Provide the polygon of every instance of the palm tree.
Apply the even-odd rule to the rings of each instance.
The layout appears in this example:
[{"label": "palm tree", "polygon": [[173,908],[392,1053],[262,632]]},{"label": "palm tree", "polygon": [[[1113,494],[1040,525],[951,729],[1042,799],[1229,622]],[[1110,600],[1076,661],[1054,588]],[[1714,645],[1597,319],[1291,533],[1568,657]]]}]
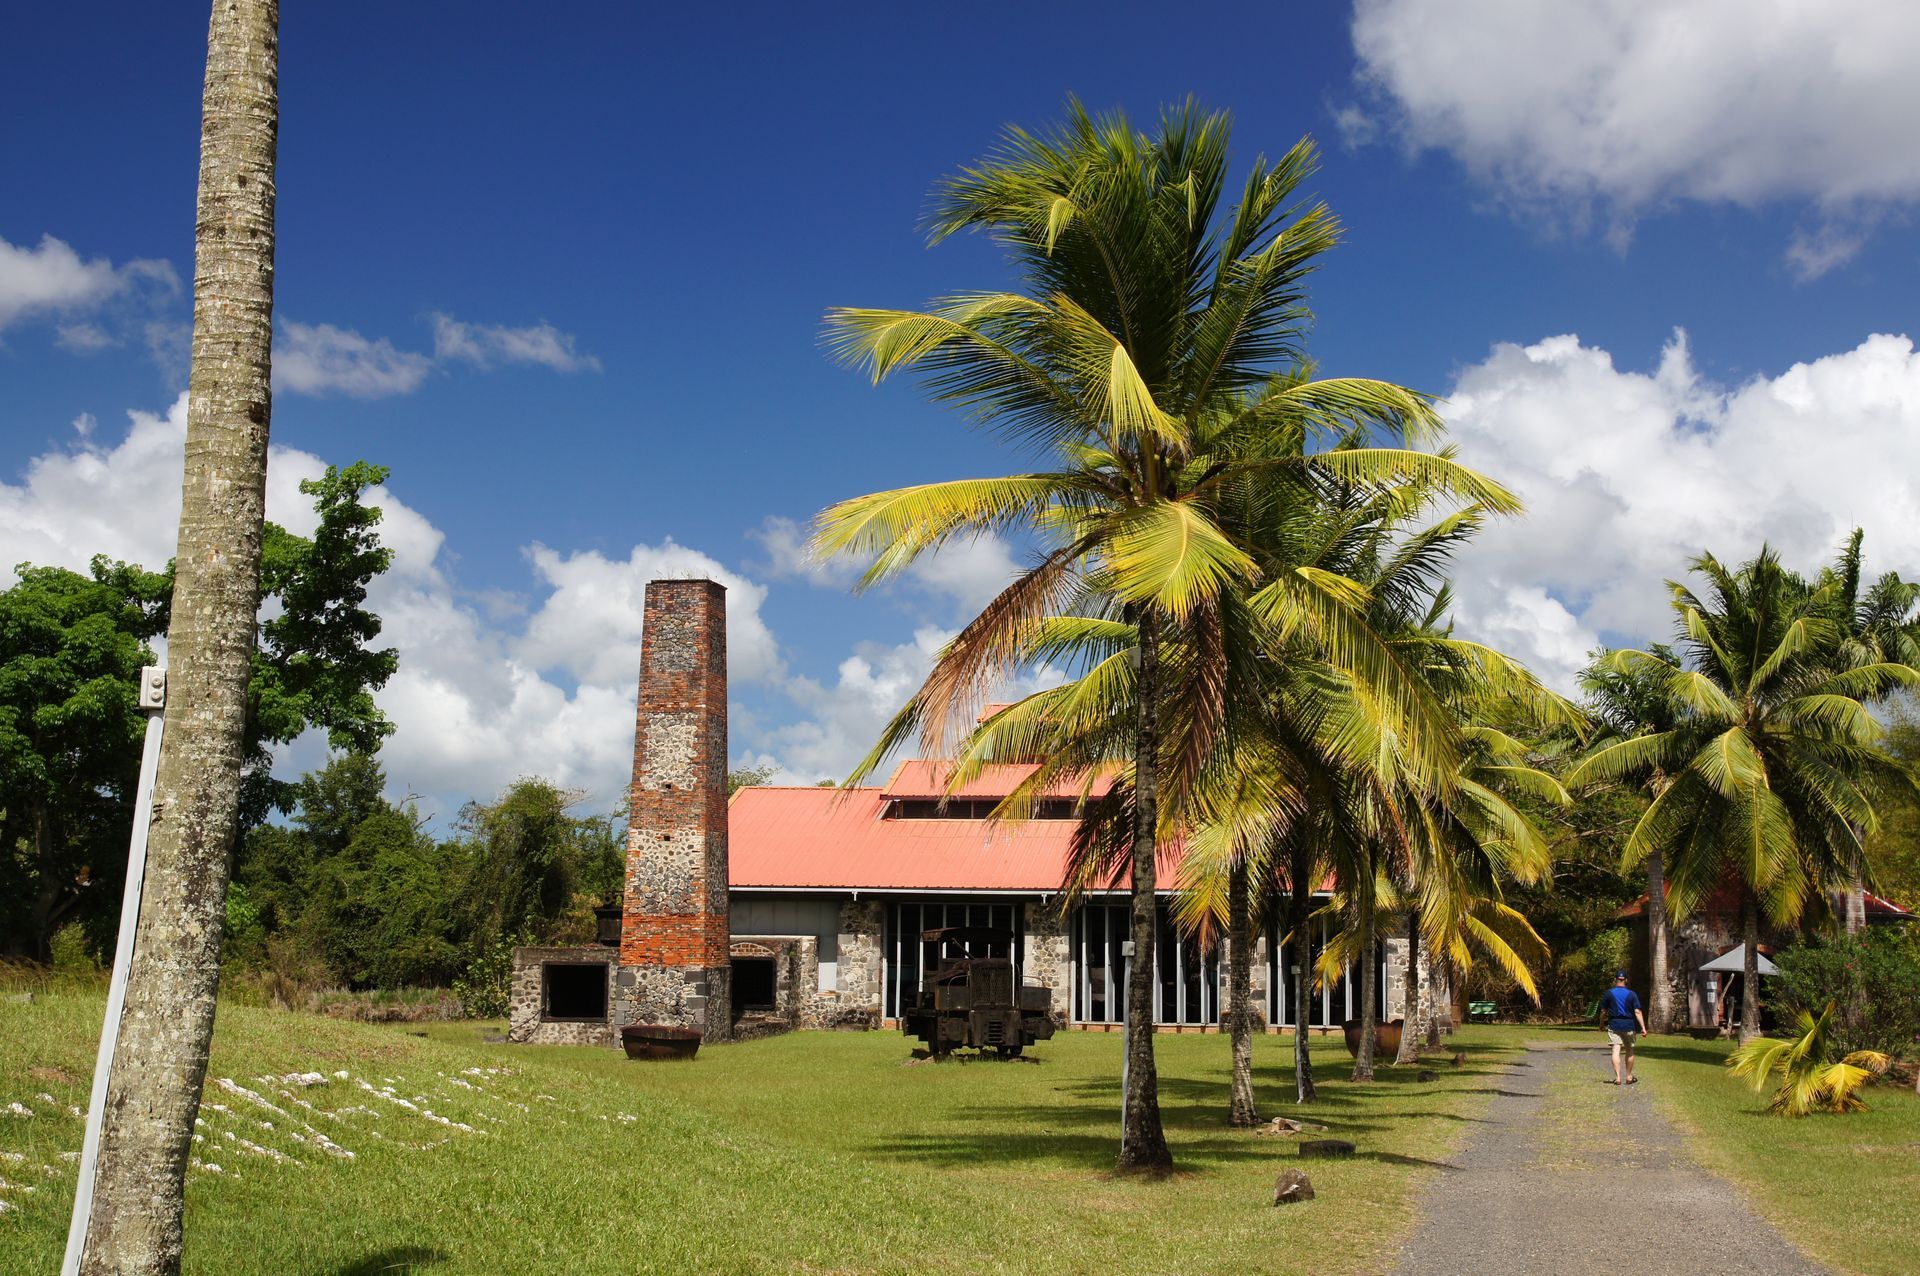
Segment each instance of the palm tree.
[{"label": "palm tree", "polygon": [[1669,909],[1682,919],[1713,889],[1729,880],[1738,887],[1745,956],[1741,1040],[1759,1036],[1758,942],[1760,908],[1779,926],[1796,921],[1810,900],[1861,872],[1861,835],[1877,826],[1875,788],[1890,784],[1913,785],[1912,777],[1877,747],[1882,731],[1866,704],[1920,678],[1912,666],[1888,660],[1842,660],[1842,631],[1831,617],[1835,592],[1831,583],[1811,588],[1765,547],[1755,559],[1734,569],[1705,554],[1690,565],[1705,582],[1701,593],[1671,581],[1681,660],[1669,661],[1652,652],[1616,651],[1601,662],[1607,669],[1651,678],[1685,710],[1676,726],[1607,745],[1583,761],[1568,779],[1575,785],[1665,774],[1671,780],[1636,823],[1622,858],[1629,869],[1657,849],[1666,857]]},{"label": "palm tree", "polygon": [[[1600,650],[1579,677],[1589,714],[1601,729],[1597,745],[1673,729],[1683,718],[1684,705],[1667,694],[1665,669],[1677,665],[1678,657],[1670,647],[1656,643],[1648,649],[1658,661],[1657,665],[1615,669],[1607,663],[1608,652]],[[1668,916],[1663,854],[1658,849],[1648,851],[1645,860],[1648,896],[1647,913],[1649,929],[1649,1028],[1659,1034],[1672,1029],[1673,1005],[1669,968],[1670,926]],[[1665,773],[1655,767],[1645,778],[1650,797],[1658,797],[1669,781]]]},{"label": "palm tree", "polygon": [[269,419],[277,119],[278,0],[221,0],[212,7],[205,79],[196,243],[195,306],[182,511],[168,648],[169,670],[164,739],[154,792],[154,811],[141,909],[113,1070],[82,1270],[91,1273],[176,1273],[180,1266],[184,1179],[212,1033],[227,879],[239,797],[248,679],[258,601]]},{"label": "palm tree", "polygon": [[863,584],[884,580],[952,538],[1020,528],[1042,540],[1038,560],[956,635],[868,763],[917,732],[928,749],[946,756],[1042,622],[1085,588],[1113,599],[1138,638],[1129,666],[1136,707],[1128,746],[1133,963],[1127,998],[1129,1052],[1120,1169],[1162,1171],[1171,1165],[1158,1113],[1151,1002],[1160,799],[1188,792],[1227,716],[1221,660],[1197,659],[1190,676],[1170,685],[1162,661],[1169,625],[1214,626],[1221,594],[1254,581],[1248,604],[1272,624],[1313,629],[1351,648],[1357,623],[1337,588],[1306,573],[1266,579],[1252,555],[1223,531],[1208,502],[1249,472],[1289,466],[1337,478],[1378,481],[1420,474],[1507,507],[1512,499],[1443,457],[1384,446],[1301,457],[1273,444],[1286,430],[1341,437],[1358,430],[1394,442],[1430,435],[1440,424],[1427,399],[1395,385],[1359,379],[1310,380],[1302,363],[1305,277],[1316,257],[1338,241],[1338,224],[1325,206],[1292,203],[1317,154],[1304,140],[1273,164],[1256,159],[1237,203],[1220,216],[1228,168],[1229,117],[1187,105],[1166,111],[1154,136],[1136,131],[1121,114],[1096,119],[1074,102],[1063,125],[1044,136],[1010,129],[999,151],[942,186],[930,221],[935,241],[964,229],[987,229],[1005,246],[1026,291],[961,294],[922,311],[840,309],[827,318],[834,347],[879,380],[908,367],[923,371],[937,399],[958,405],[984,425],[1043,454],[1055,468],[1021,475],[941,483],[873,494],[832,506],[816,522],[815,552],[871,555]]},{"label": "palm tree", "polygon": [[[1863,529],[1855,528],[1833,564],[1823,570],[1818,583],[1832,588],[1830,613],[1841,632],[1840,660],[1850,665],[1889,661],[1920,667],[1920,619],[1915,613],[1920,604],[1920,583],[1903,581],[1896,573],[1884,573],[1862,592],[1864,578]],[[1851,933],[1865,928],[1864,879],[1858,874],[1844,885],[1841,901],[1844,926]]]}]

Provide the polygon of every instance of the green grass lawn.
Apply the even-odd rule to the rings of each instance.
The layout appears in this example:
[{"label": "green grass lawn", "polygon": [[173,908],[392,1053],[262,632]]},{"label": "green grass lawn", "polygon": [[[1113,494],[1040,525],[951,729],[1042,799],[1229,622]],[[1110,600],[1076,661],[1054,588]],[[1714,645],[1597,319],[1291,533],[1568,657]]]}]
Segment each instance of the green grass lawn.
[{"label": "green grass lawn", "polygon": [[[1453,1039],[1470,1059],[1430,1084],[1388,1068],[1374,1086],[1352,1087],[1338,1038],[1314,1041],[1325,1097],[1308,1115],[1361,1148],[1353,1160],[1307,1162],[1319,1199],[1280,1210],[1269,1205],[1273,1177],[1297,1157],[1292,1142],[1225,1128],[1227,1040],[1213,1035],[1160,1038],[1161,1098],[1180,1173],[1166,1183],[1116,1179],[1109,1172],[1117,1146],[1119,1036],[1064,1034],[1032,1052],[1039,1062],[902,1066],[908,1043],[897,1034],[808,1033],[704,1050],[692,1065],[628,1063],[614,1051],[485,1045],[481,1025],[373,1026],[238,1006],[222,1008],[211,1074],[253,1089],[286,1116],[209,1084],[199,1160],[189,1177],[187,1269],[203,1273],[538,1272],[1110,1272],[1374,1271],[1411,1223],[1416,1192],[1466,1135],[1518,1033],[1474,1028]],[[62,1245],[82,1124],[66,1108],[83,1105],[101,999],[72,991],[0,1007],[0,1193],[0,1272],[53,1271]],[[1292,1113],[1288,1041],[1273,1037],[1255,1051],[1265,1114]],[[350,1162],[294,1138],[308,1123],[354,1154]],[[307,1088],[270,1078],[315,1071],[329,1079]],[[292,1158],[277,1163],[239,1141]]]},{"label": "green grass lawn", "polygon": [[1808,1254],[1843,1271],[1904,1276],[1920,1269],[1920,1097],[1904,1086],[1875,1085],[1864,1093],[1870,1112],[1787,1119],[1766,1113],[1768,1098],[1728,1075],[1724,1066],[1731,1044],[1662,1036],[1642,1050],[1639,1072],[1664,1110],[1688,1133],[1693,1149],[1709,1167],[1747,1192],[1757,1211],[1774,1221]]}]

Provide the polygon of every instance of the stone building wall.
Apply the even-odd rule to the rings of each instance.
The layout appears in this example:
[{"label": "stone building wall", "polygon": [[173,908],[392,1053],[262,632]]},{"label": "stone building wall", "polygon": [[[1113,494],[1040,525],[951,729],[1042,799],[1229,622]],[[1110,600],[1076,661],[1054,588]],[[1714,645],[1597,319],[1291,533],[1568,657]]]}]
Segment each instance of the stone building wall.
[{"label": "stone building wall", "polygon": [[1022,974],[1024,982],[1041,984],[1052,989],[1052,1011],[1056,1024],[1068,1024],[1071,1011],[1072,966],[1068,928],[1056,904],[1045,902],[1025,905],[1024,967]]},{"label": "stone building wall", "polygon": [[727,825],[726,805],[727,697],[724,586],[709,580],[659,580],[647,584],[638,697],[616,1023],[650,1022],[700,1028],[710,1040],[724,1038],[730,1029]]},{"label": "stone building wall", "polygon": [[[1406,1018],[1405,977],[1408,946],[1403,918],[1391,926],[1400,932],[1397,936],[1390,933],[1382,936],[1381,943],[1385,959],[1384,988],[1379,1015],[1381,1023]],[[1416,1005],[1423,1021],[1437,1006],[1442,1018],[1443,1027],[1451,1028],[1453,990],[1444,965],[1436,974],[1423,945],[1417,972],[1419,995]]]},{"label": "stone building wall", "polygon": [[881,901],[870,899],[862,900],[849,898],[841,906],[837,940],[838,958],[835,1010],[869,1009],[877,1015],[881,1003],[885,908]]},{"label": "stone building wall", "polygon": [[597,1020],[550,1019],[544,1014],[543,971],[548,962],[573,965],[602,964],[607,972],[607,1005],[611,1011],[615,998],[614,977],[617,956],[611,949],[576,947],[527,947],[513,949],[510,991],[508,1040],[516,1043],[588,1045],[615,1045],[618,1039],[610,1015]]}]

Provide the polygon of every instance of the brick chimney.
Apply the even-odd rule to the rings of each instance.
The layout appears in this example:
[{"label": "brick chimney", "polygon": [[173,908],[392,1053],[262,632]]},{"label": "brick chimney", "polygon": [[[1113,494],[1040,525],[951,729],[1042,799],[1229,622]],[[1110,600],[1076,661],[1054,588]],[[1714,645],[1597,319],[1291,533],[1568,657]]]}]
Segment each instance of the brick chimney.
[{"label": "brick chimney", "polygon": [[731,1029],[727,828],[727,694],[724,586],[711,580],[655,580],[646,588],[616,1014],[618,1024],[653,1023],[701,1029],[707,1040],[725,1039]]}]

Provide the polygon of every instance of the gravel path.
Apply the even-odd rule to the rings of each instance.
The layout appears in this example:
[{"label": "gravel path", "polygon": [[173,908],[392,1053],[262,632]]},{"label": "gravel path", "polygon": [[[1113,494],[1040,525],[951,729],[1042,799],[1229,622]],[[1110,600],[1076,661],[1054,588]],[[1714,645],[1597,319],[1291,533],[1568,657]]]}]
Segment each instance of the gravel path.
[{"label": "gravel path", "polygon": [[1426,1191],[1416,1232],[1400,1250],[1397,1276],[1519,1276],[1587,1270],[1618,1270],[1640,1276],[1725,1271],[1770,1276],[1818,1276],[1826,1270],[1812,1264],[1744,1203],[1736,1191],[1691,1159],[1677,1130],[1654,1106],[1647,1081],[1631,1087],[1613,1087],[1607,1048],[1533,1045],[1501,1082],[1495,1100],[1468,1146]]}]

